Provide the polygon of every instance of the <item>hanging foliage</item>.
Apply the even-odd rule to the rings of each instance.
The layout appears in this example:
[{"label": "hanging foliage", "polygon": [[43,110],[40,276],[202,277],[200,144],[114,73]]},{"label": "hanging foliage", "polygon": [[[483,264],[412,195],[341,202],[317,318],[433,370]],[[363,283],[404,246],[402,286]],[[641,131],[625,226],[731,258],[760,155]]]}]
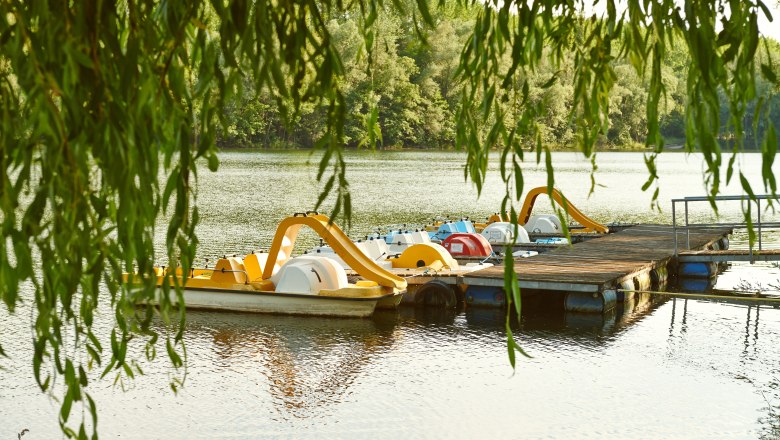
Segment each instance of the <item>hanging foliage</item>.
[{"label": "hanging foliage", "polygon": [[[324,151],[317,175],[325,187],[316,205],[335,194],[333,217],[351,218],[351,203],[343,153],[347,107],[343,90],[344,67],[327,23],[334,18],[355,16],[364,45],[358,50],[369,79],[374,61],[394,58],[386,32],[394,27],[378,18],[385,10],[396,10],[404,23],[422,38],[436,20],[427,0],[285,1],[259,0],[166,1],[138,0],[65,2],[48,0],[0,1],[0,203],[3,239],[0,243],[0,298],[11,313],[21,300],[33,303],[34,376],[42,390],[49,391],[55,376],[64,378],[59,418],[63,431],[70,437],[97,437],[97,409],[88,391],[89,369],[99,367],[103,376],[132,377],[141,370],[127,352],[132,338],[143,340],[152,359],[161,337],[173,368],[183,367],[187,356],[181,339],[186,314],[172,304],[168,291],[181,301],[179,278],[166,285],[158,308],[135,308],[137,303],[155,299],[153,230],[161,217],[167,222],[166,249],[168,265],[189,272],[198,240],[194,232],[198,217],[195,188],[198,162],[204,161],[213,172],[218,167],[215,140],[229,125],[223,116],[231,104],[248,89],[267,100],[286,124],[299,119],[307,106],[321,110],[324,130],[317,134],[316,147]],[[461,2],[457,6],[481,9],[463,50],[453,86],[439,92],[445,100],[460,92],[455,133],[456,144],[468,152],[465,173],[481,191],[486,177],[488,154],[495,147],[502,151],[501,174],[507,186],[506,209],[521,197],[523,146],[534,145],[537,162],[544,157],[553,189],[553,164],[539,125],[545,110],[530,90],[551,88],[562,76],[557,70],[539,81],[543,60],[558,66],[573,53],[570,122],[577,127],[575,139],[585,156],[592,157],[595,141],[609,129],[610,93],[619,82],[613,62],[626,59],[649,85],[646,106],[647,144],[656,150],[646,158],[650,176],[646,189],[656,182],[655,157],[664,145],[659,132],[659,103],[666,92],[660,65],[676,37],[684,41],[693,58],[688,70],[685,128],[688,149],[700,148],[707,162],[706,179],[711,196],[719,192],[723,166],[718,134],[723,127],[717,93],[726,93],[730,114],[726,127],[734,132],[733,151],[744,148],[743,116],[756,94],[759,13],[770,15],[761,1],[647,1],[629,0],[624,11],[612,0],[608,0],[602,19],[583,15],[583,3],[557,0]],[[384,109],[375,101],[392,96],[379,87],[367,91],[369,101],[361,113],[366,145],[384,141],[381,120]],[[777,148],[776,128],[768,128],[761,140],[764,186],[776,191],[771,167]],[[96,336],[93,325],[99,305],[109,302],[114,322],[109,337]],[[385,134],[413,139],[413,117]],[[765,79],[777,86],[776,68],[768,58],[758,68]],[[74,425],[70,417],[75,403],[85,406],[92,418]],[[150,325],[155,313],[167,324],[172,333],[160,335]],[[519,294],[508,264],[510,303],[519,308]],[[139,284],[129,290],[122,281],[122,273],[136,273]],[[727,182],[736,172],[745,183],[732,158],[725,166]],[[406,86],[405,93],[425,108],[418,89]],[[31,282],[34,292],[29,298],[18,293],[21,283]],[[510,359],[518,347],[508,328]],[[437,6],[445,11],[454,2],[439,1]],[[754,115],[769,115],[759,104]]]}]

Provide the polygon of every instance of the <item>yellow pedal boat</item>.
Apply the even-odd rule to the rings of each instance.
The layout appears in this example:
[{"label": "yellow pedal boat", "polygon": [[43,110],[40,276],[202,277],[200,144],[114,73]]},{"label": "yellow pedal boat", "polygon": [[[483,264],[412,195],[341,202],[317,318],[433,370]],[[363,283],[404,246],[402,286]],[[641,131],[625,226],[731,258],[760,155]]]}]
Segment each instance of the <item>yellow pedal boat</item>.
[{"label": "yellow pedal boat", "polygon": [[[399,304],[407,285],[406,281],[379,266],[356,247],[344,232],[323,215],[310,212],[289,217],[280,222],[269,252],[254,252],[242,257],[235,256],[219,259],[215,267],[191,269],[185,278],[181,270],[172,270],[161,267],[155,268],[156,282],[161,295],[163,283],[174,284],[173,276],[183,285],[184,305],[189,308],[264,313],[348,317],[366,317],[372,315],[376,308],[392,308]],[[343,268],[335,260],[304,255],[294,258],[290,256],[299,232],[303,226],[308,226],[333,248],[340,258],[348,262],[362,279],[350,284]],[[125,274],[125,282],[133,283],[138,274]],[[172,302],[176,302],[176,292],[171,288],[169,294]]]}]

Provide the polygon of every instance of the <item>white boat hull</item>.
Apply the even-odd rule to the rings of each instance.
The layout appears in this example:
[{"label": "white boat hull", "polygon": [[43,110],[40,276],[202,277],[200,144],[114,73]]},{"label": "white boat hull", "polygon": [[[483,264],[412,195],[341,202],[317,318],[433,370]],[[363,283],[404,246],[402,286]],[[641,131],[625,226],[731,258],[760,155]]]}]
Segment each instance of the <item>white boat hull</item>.
[{"label": "white boat hull", "polygon": [[[218,290],[190,288],[185,288],[183,292],[185,305],[188,308],[227,311],[299,315],[343,317],[367,317],[372,315],[378,302],[383,299],[391,298],[396,295],[386,295],[381,297],[367,298],[351,298],[298,294],[233,290]],[[170,295],[172,302],[176,303],[176,294],[172,289]]]}]

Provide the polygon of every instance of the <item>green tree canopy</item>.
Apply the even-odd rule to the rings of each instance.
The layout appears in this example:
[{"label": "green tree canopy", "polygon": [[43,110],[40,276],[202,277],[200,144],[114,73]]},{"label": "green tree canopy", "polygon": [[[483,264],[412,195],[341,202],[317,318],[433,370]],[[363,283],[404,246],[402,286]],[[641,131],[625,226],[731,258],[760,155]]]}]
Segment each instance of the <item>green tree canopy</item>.
[{"label": "green tree canopy", "polygon": [[[401,138],[433,143],[440,134],[453,129],[457,146],[468,151],[464,174],[482,188],[490,149],[501,150],[501,174],[507,185],[506,209],[519,199],[523,189],[521,167],[524,147],[533,146],[539,161],[543,156],[553,185],[553,167],[545,139],[572,123],[573,140],[586,157],[593,157],[594,142],[612,130],[630,137],[646,129],[646,142],[656,150],[647,157],[650,189],[656,177],[654,159],[664,146],[660,128],[666,121],[662,104],[682,90],[684,98],[674,109],[682,118],[688,149],[700,148],[709,166],[704,175],[711,195],[718,193],[724,168],[727,180],[739,175],[748,193],[753,193],[733,161],[723,164],[719,133],[732,132],[734,152],[744,148],[747,112],[754,114],[753,127],[761,126],[765,189],[774,193],[777,185],[770,169],[778,146],[770,100],[757,99],[759,89],[777,93],[778,81],[766,42],[759,45],[758,15],[770,15],[762,1],[628,0],[622,10],[615,0],[606,0],[603,15],[583,13],[584,2],[559,1],[416,1],[392,0],[319,1],[223,0],[178,2],[142,0],[64,2],[8,0],[0,3],[0,158],[3,170],[0,186],[3,240],[0,244],[0,297],[11,313],[22,299],[34,303],[34,375],[42,391],[50,390],[53,375],[64,377],[60,421],[67,435],[88,438],[83,419],[77,430],[69,425],[73,402],[87,406],[96,425],[96,408],[88,392],[90,366],[100,366],[103,374],[134,375],[133,360],[127,357],[128,341],[138,337],[147,343],[147,356],[154,357],[159,335],[149,327],[155,309],[166,323],[179,322],[178,334],[163,335],[167,353],[174,367],[182,366],[184,312],[170,305],[165,294],[159,308],[135,309],[134,304],[155,297],[152,273],[153,231],[161,212],[169,222],[166,243],[169,264],[191,267],[197,242],[196,163],[201,160],[217,170],[216,138],[232,129],[226,116],[248,92],[257,104],[248,114],[261,115],[269,108],[283,124],[316,117],[322,129],[306,134],[323,153],[318,175],[325,185],[318,206],[330,195],[334,197],[334,213],[349,217],[352,210],[342,152],[348,140],[370,145]],[[663,61],[684,44],[690,55],[685,85],[664,83]],[[111,337],[101,339],[92,331],[98,305],[107,301],[114,310]],[[466,37],[457,63],[429,63],[419,70],[412,59],[437,60],[455,48],[447,44],[453,34]],[[645,118],[611,128],[610,117],[629,106],[645,108]],[[571,102],[567,118],[545,122],[544,102]],[[145,275],[144,288],[129,290],[120,282],[125,271]],[[428,130],[409,106],[429,112],[439,132]],[[393,116],[394,124],[381,130],[377,122],[380,109]],[[438,25],[442,17],[459,18],[465,9],[465,20],[449,28]],[[435,115],[446,108],[456,111],[454,125]],[[35,294],[21,299],[18,287],[29,281]],[[648,83],[646,96],[625,92],[637,88],[637,80]],[[447,86],[434,90],[428,79],[445,77]],[[514,364],[514,341],[509,333],[510,358]],[[360,124],[347,124],[349,115],[358,115]],[[721,102],[727,102],[728,120],[724,121]],[[412,29],[419,42],[403,37]],[[471,31],[462,31],[472,13]],[[351,49],[340,54],[336,42]],[[508,271],[507,287],[516,286]]]}]

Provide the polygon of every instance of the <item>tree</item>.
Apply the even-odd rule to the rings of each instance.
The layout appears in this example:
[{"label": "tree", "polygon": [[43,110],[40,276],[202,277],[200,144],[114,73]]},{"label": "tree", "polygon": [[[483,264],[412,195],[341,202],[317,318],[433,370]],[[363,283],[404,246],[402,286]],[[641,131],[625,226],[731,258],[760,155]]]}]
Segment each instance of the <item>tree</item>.
[{"label": "tree", "polygon": [[[99,365],[103,374],[135,375],[133,360],[126,356],[129,340],[139,338],[147,344],[147,356],[154,357],[161,336],[173,367],[183,366],[181,339],[185,314],[164,296],[159,308],[135,309],[134,304],[154,297],[153,228],[162,212],[168,219],[166,246],[169,264],[189,271],[197,244],[196,161],[204,160],[216,171],[216,135],[231,128],[224,116],[236,98],[250,89],[286,123],[308,117],[322,121],[322,128],[308,134],[324,152],[317,177],[325,182],[318,206],[329,196],[335,197],[333,213],[349,219],[351,208],[343,151],[348,113],[344,59],[335,46],[331,20],[353,21],[361,37],[358,43],[367,74],[386,56],[404,63],[396,35],[384,34],[382,12],[393,8],[420,37],[437,24],[428,1],[375,0],[282,2],[267,0],[157,2],[150,0],[62,2],[10,0],[0,3],[0,159],[4,171],[0,182],[3,240],[0,244],[0,297],[11,313],[19,302],[19,283],[32,282],[35,314],[33,372],[42,391],[50,390],[52,374],[64,377],[60,423],[68,436],[88,438],[83,419],[76,431],[69,424],[74,402],[88,406],[96,438],[96,408],[88,392],[89,365]],[[718,135],[724,126],[734,132],[733,150],[743,149],[746,107],[756,96],[759,73],[776,92],[778,83],[773,59],[754,60],[760,51],[757,16],[769,13],[761,1],[687,1],[681,9],[673,0],[629,1],[624,12],[611,0],[601,18],[582,13],[578,3],[554,0],[442,2],[441,8],[473,8],[479,10],[453,76],[445,72],[453,66],[439,63],[438,73],[412,70],[409,76],[446,75],[448,86],[440,90],[443,103],[460,93],[455,132],[456,145],[467,150],[466,175],[481,189],[487,168],[488,152],[495,147],[502,151],[501,175],[508,187],[503,207],[512,211],[524,188],[520,166],[524,147],[533,145],[539,158],[544,157],[553,188],[553,166],[540,123],[546,110],[539,103],[567,95],[568,122],[555,120],[553,131],[570,124],[582,153],[591,158],[596,140],[606,135],[617,84],[615,60],[624,60],[648,86],[646,108],[647,144],[656,148],[647,158],[650,188],[657,177],[653,160],[663,147],[659,109],[667,90],[661,64],[679,38],[692,54],[684,96],[687,148],[701,147],[708,165],[705,178],[712,197],[719,192],[722,167],[727,167],[727,179],[740,174],[733,161],[723,165]],[[420,88],[395,72],[400,87],[366,96],[410,99],[412,115],[404,102],[390,102],[393,127],[386,126],[387,139],[416,137],[414,107],[420,105]],[[770,169],[778,146],[772,108],[752,125],[766,127],[759,142],[764,153],[764,186],[774,194],[777,185]],[[374,145],[382,139],[375,101],[362,108],[364,144]],[[92,331],[98,305],[108,300],[116,320],[109,338],[100,338]],[[510,304],[519,311],[519,294],[513,270],[506,271]],[[123,272],[138,272],[144,282],[140,289],[128,289],[121,281]],[[155,312],[175,331],[160,336],[149,326]],[[728,121],[721,120],[719,92],[729,104]],[[519,348],[507,326],[510,362]],[[571,76],[572,88],[551,89],[565,75]],[[436,92],[426,85],[421,93],[437,107]],[[163,287],[180,293],[181,279]]]}]

